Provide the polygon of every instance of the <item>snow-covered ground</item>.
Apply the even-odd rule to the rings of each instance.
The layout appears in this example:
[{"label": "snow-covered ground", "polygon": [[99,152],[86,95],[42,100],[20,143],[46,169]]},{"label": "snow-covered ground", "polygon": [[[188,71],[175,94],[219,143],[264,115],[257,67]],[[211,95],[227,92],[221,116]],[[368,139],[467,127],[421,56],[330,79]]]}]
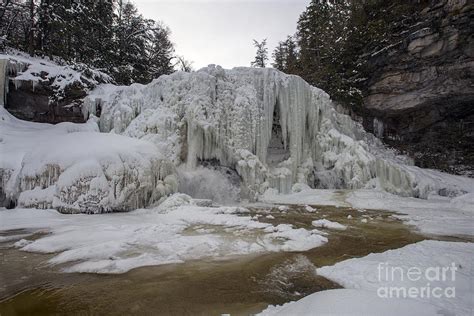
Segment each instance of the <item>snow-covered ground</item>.
[{"label": "snow-covered ground", "polygon": [[419,229],[424,234],[455,236],[474,236],[474,196],[472,193],[466,194],[456,198],[442,197],[435,195],[430,196],[428,199],[420,199],[397,196],[384,191],[372,190],[320,190],[306,189],[297,193],[285,195],[277,194],[273,191],[268,192],[262,196],[262,202],[270,203],[291,204],[331,205],[343,207],[353,207],[361,210],[368,209],[384,210],[398,212],[394,216],[403,220]]},{"label": "snow-covered ground", "polygon": [[398,249],[376,254],[371,254],[365,257],[343,261],[334,265],[317,269],[317,273],[342,285],[347,289],[318,292],[308,296],[298,301],[289,303],[282,306],[270,306],[261,315],[381,315],[448,315],[467,316],[472,315],[474,308],[473,286],[474,280],[473,260],[474,256],[474,243],[448,242],[427,240]]}]

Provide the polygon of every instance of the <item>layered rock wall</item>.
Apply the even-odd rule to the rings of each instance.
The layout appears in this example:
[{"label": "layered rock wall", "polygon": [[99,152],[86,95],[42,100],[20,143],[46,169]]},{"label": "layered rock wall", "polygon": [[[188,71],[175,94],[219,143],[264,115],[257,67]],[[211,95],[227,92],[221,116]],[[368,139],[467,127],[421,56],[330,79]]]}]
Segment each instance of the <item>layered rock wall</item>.
[{"label": "layered rock wall", "polygon": [[402,28],[402,32],[393,35],[393,44],[378,52],[374,52],[369,59],[370,77],[367,96],[364,101],[364,126],[370,131],[377,132],[378,122],[383,122],[383,137],[386,142],[403,150],[413,156],[417,165],[434,168],[467,175],[474,174],[474,81],[474,7],[472,2],[464,0],[434,1],[412,18],[412,22]]}]

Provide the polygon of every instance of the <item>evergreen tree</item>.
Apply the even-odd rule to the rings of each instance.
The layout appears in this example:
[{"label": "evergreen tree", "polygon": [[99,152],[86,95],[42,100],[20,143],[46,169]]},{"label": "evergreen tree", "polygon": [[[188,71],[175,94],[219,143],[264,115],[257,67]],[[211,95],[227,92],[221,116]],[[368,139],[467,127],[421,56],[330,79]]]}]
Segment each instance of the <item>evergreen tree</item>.
[{"label": "evergreen tree", "polygon": [[146,48],[147,50],[148,67],[147,71],[149,75],[147,80],[151,80],[160,76],[160,75],[173,73],[174,69],[172,62],[174,50],[173,45],[169,38],[170,34],[169,28],[159,23],[155,23],[153,27],[149,30],[148,44]]},{"label": "evergreen tree", "polygon": [[282,71],[289,74],[299,74],[300,70],[298,57],[297,46],[292,36],[288,36],[285,41],[281,41],[275,49],[273,53],[273,67]]},{"label": "evergreen tree", "polygon": [[337,95],[341,92],[342,80],[342,75],[344,68],[342,61],[343,48],[346,41],[348,16],[350,16],[349,3],[343,0],[313,0],[298,21],[297,36],[300,49],[301,74],[308,82],[325,90],[333,96]]},{"label": "evergreen tree", "polygon": [[299,60],[297,48],[297,45],[294,40],[292,36],[288,36],[284,43],[285,43],[286,50],[285,61],[284,59],[285,67],[284,72],[288,73],[289,74],[299,74],[301,71],[299,65]]},{"label": "evergreen tree", "polygon": [[274,61],[272,64],[273,67],[279,70],[284,72],[286,67],[285,61],[286,57],[286,47],[285,42],[279,42],[278,46],[275,49],[272,55]]},{"label": "evergreen tree", "polygon": [[18,49],[39,55],[54,56],[71,63],[85,63],[109,73],[118,83],[127,84],[134,82],[146,83],[163,74],[170,74],[173,70],[172,62],[174,50],[173,45],[169,39],[170,31],[166,26],[149,19],[145,19],[131,2],[118,0],[5,0],[0,6],[0,44],[5,43],[10,46]]},{"label": "evergreen tree", "polygon": [[250,63],[252,67],[256,67],[265,68],[267,60],[268,60],[268,51],[266,45],[266,39],[264,39],[260,42],[253,40],[254,44],[254,45],[257,49],[256,55],[254,61]]}]

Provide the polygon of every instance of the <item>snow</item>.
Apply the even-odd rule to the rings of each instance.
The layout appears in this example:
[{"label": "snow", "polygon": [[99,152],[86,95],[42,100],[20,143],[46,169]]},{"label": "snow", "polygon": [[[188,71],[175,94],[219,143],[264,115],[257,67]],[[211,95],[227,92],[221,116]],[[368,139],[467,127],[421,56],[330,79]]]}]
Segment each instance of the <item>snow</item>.
[{"label": "snow", "polygon": [[315,315],[362,316],[373,315],[396,316],[404,315],[409,316],[430,316],[437,315],[437,309],[433,306],[408,299],[395,299],[387,300],[380,298],[375,294],[367,291],[354,290],[348,289],[338,289],[313,293],[296,302],[287,303],[281,306],[269,306],[258,316],[275,316],[279,315],[284,316],[290,315],[294,316]]},{"label": "snow", "polygon": [[379,188],[398,195],[426,198],[433,192],[441,195],[454,196],[473,191],[474,180],[445,174],[432,170],[424,170],[410,165],[411,160],[385,148],[377,138],[365,132],[360,124],[338,112],[327,94],[323,91],[308,84],[297,76],[283,74],[275,69],[237,68],[225,70],[218,66],[211,65],[196,72],[189,73],[179,72],[158,78],[148,85],[135,84],[127,87],[103,85],[94,90],[85,100],[83,110],[85,117],[97,113],[97,108],[101,107],[100,130],[153,141],[176,165],[185,164],[190,171],[204,161],[216,161],[220,165],[235,170],[242,179],[240,191],[243,198],[255,200],[269,188],[285,193],[304,189],[307,185],[318,188],[341,189]]},{"label": "snow", "polygon": [[77,63],[73,65],[66,65],[64,61],[58,60],[53,61],[48,58],[32,57],[20,51],[9,49],[7,53],[0,55],[0,60],[4,60],[8,61],[7,69],[11,80],[17,89],[25,82],[32,83],[33,89],[38,82],[43,82],[51,86],[55,96],[59,101],[64,96],[66,88],[73,85],[78,85],[88,90],[100,83],[109,82],[113,81],[111,77],[97,70],[91,68],[84,64]]},{"label": "snow", "polygon": [[463,236],[472,236],[474,233],[474,204],[472,198],[472,194],[463,195],[457,198],[444,198],[433,196],[426,200],[406,197],[406,198],[393,195],[383,191],[365,190],[359,190],[348,193],[345,201],[355,208],[359,208],[374,209],[392,211],[399,213],[394,216],[405,221],[408,225],[412,225],[418,228],[421,233],[432,235]]},{"label": "snow", "polygon": [[314,190],[309,188],[295,193],[287,194],[280,194],[275,190],[270,189],[265,192],[259,199],[260,201],[265,202],[278,204],[315,205],[342,206],[350,207],[350,205],[344,201],[344,197],[339,190],[321,189],[316,189]]},{"label": "snow", "polygon": [[[0,208],[0,231],[18,229],[26,231],[15,237],[20,241],[15,244],[20,250],[56,254],[48,262],[53,265],[64,264],[64,272],[117,273],[122,273],[141,266],[176,263],[205,258],[216,259],[255,253],[285,251],[305,251],[325,244],[328,240],[316,230],[308,230],[287,224],[274,225],[267,223],[262,223],[250,217],[249,210],[242,207],[202,207],[195,204],[201,203],[183,194],[174,194],[155,208],[138,210],[126,213],[100,214],[92,216],[81,214],[65,215],[52,210],[20,209],[6,210]],[[48,233],[32,240],[27,236],[36,232]]]},{"label": "snow", "polygon": [[[433,289],[437,287],[444,289],[455,287],[455,293],[453,298],[450,294],[438,296],[432,295],[412,294],[411,298],[434,306],[448,314],[460,315],[471,315],[474,307],[472,297],[472,285],[474,281],[473,259],[474,253],[474,243],[448,242],[428,240],[409,245],[399,249],[391,250],[378,254],[371,254],[365,257],[343,261],[331,266],[317,269],[317,273],[346,287],[344,288],[368,291],[386,297],[386,288],[397,287],[423,289],[428,285]],[[408,277],[406,273],[411,268],[418,268],[421,272],[421,277]],[[393,279],[391,267],[399,268]],[[446,268],[445,278],[443,279],[442,268]],[[447,267],[452,267],[453,263],[456,270],[448,270]],[[388,270],[389,278],[385,277]],[[384,299],[390,301],[390,297]],[[404,271],[402,276],[400,270]]]},{"label": "snow", "polygon": [[460,209],[464,211],[474,213],[474,193],[470,193],[468,194],[462,195],[451,200],[450,201],[451,205],[456,208]]},{"label": "snow", "polygon": [[[330,290],[315,293],[295,302],[287,303],[281,306],[269,306],[260,315],[265,316],[278,315],[417,315],[472,315],[474,304],[472,297],[472,285],[474,281],[473,261],[474,243],[448,242],[427,240],[398,249],[340,262],[332,266],[317,268],[317,274],[343,285],[345,289]],[[392,268],[396,269],[394,274],[392,279]],[[391,293],[390,289],[398,289]],[[432,290],[437,288],[442,290]]]},{"label": "snow", "polygon": [[322,220],[318,220],[312,221],[312,225],[316,227],[326,228],[331,229],[339,230],[343,230],[347,229],[347,226],[341,224],[336,222],[331,221],[324,219],[320,219]]},{"label": "snow", "polygon": [[[397,196],[381,190],[331,190],[307,189],[299,192],[285,195],[269,190],[261,197],[261,201],[267,203],[303,205],[309,204],[314,205],[329,205],[341,207],[349,207],[361,210],[367,209],[382,210],[396,212],[395,217],[405,221],[409,225],[413,225],[422,233],[429,235],[464,236],[474,236],[474,200],[472,192],[455,198],[443,197],[432,195],[425,199]],[[369,222],[365,217],[363,222]]]},{"label": "snow", "polygon": [[75,213],[79,212],[96,213],[111,211],[124,211],[146,206],[177,190],[177,181],[174,171],[174,166],[164,158],[154,144],[144,141],[118,135],[99,133],[97,125],[92,119],[84,124],[62,123],[55,125],[27,122],[16,119],[0,106],[0,157],[1,193],[7,201],[13,201],[22,207],[54,208],[67,213]]},{"label": "snow", "polygon": [[311,213],[313,212],[317,212],[317,209],[314,208],[308,205],[306,205],[305,208],[306,211]]}]

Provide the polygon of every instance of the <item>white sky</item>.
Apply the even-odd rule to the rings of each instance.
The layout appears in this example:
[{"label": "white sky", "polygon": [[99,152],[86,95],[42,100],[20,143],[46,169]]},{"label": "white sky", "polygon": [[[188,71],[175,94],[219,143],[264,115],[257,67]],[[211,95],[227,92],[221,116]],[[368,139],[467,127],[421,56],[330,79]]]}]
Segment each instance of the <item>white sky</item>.
[{"label": "white sky", "polygon": [[162,21],[170,27],[172,33],[171,38],[174,43],[177,54],[182,55],[188,60],[193,61],[193,67],[197,69],[212,64],[217,64],[227,68],[238,66],[249,66],[255,55],[255,50],[252,39],[262,40],[267,37],[267,45],[270,59],[274,48],[278,42],[295,33],[297,20],[311,0],[133,0],[139,11],[144,17]]}]

